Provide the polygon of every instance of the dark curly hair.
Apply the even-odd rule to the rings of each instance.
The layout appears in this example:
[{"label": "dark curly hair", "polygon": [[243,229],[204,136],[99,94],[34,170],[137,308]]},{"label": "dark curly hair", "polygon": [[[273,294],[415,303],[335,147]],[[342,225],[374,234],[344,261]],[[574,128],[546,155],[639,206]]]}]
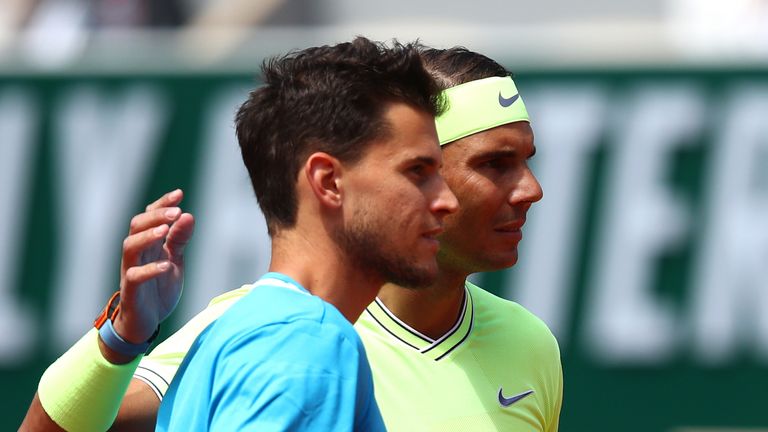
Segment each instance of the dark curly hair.
[{"label": "dark curly hair", "polygon": [[295,225],[298,205],[295,186],[300,169],[307,157],[316,152],[325,152],[348,164],[358,161],[372,142],[387,135],[392,128],[382,116],[390,103],[401,102],[435,116],[441,111],[438,85],[423,66],[418,44],[404,44],[393,42],[392,47],[357,36],[352,42],[310,48],[266,60],[262,66],[263,85],[251,92],[248,99],[240,108],[236,116],[236,131],[243,159],[249,173],[251,182],[271,235],[281,228],[289,228]]}]

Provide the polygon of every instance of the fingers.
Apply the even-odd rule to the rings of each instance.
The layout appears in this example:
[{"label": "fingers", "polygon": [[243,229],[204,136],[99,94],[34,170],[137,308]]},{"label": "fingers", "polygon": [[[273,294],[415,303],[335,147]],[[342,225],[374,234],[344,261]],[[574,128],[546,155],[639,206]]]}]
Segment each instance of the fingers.
[{"label": "fingers", "polygon": [[171,224],[182,215],[182,211],[178,206],[183,198],[183,192],[180,188],[167,193],[154,202],[146,206],[145,212],[139,214],[133,217],[130,223],[129,234],[134,234],[162,224]]},{"label": "fingers", "polygon": [[154,202],[150,204],[145,208],[147,212],[165,207],[173,207],[177,206],[182,201],[183,197],[183,191],[180,189],[174,189],[176,190],[167,193]]},{"label": "fingers", "polygon": [[[183,193],[181,189],[177,189],[164,195],[146,207],[146,211],[133,217],[130,223],[129,235],[125,239],[123,243],[122,271],[124,275],[131,267],[138,267],[146,265],[150,262],[171,259],[175,262],[180,263],[184,249],[192,235],[194,227],[194,219],[191,214],[185,213],[177,206],[183,198]],[[163,249],[164,243],[168,248]]]},{"label": "fingers", "polygon": [[[139,261],[143,253],[154,247],[159,249],[170,229],[168,225],[163,224],[128,236],[123,242],[123,269],[127,271],[131,267],[146,264]],[[151,257],[147,260],[152,261]]]},{"label": "fingers", "polygon": [[135,234],[160,225],[163,224],[171,224],[177,220],[181,215],[181,209],[178,207],[163,207],[165,208],[160,208],[149,210],[144,213],[139,214],[133,217],[130,223],[129,235]]},{"label": "fingers", "polygon": [[137,286],[162,274],[165,273],[171,269],[171,264],[167,261],[162,261],[158,262],[153,262],[140,266],[136,266],[128,268],[125,274],[125,282],[130,285]]},{"label": "fingers", "polygon": [[171,256],[171,260],[175,261],[182,257],[184,249],[193,235],[195,221],[193,216],[188,213],[183,213],[178,218],[171,226],[168,234],[166,237],[166,246]]}]

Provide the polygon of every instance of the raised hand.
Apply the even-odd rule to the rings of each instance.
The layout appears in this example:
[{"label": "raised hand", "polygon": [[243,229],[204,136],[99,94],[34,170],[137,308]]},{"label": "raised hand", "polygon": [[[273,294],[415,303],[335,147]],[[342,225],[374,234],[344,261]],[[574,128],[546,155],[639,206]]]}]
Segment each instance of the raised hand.
[{"label": "raised hand", "polygon": [[134,216],[131,221],[129,233],[123,243],[120,286],[120,310],[113,324],[116,332],[126,341],[137,344],[147,341],[155,331],[158,325],[173,311],[181,296],[184,268],[183,252],[193,233],[195,220],[191,214],[185,213],[178,207],[183,197],[183,192],[178,189],[166,194],[146,207],[145,212]]}]

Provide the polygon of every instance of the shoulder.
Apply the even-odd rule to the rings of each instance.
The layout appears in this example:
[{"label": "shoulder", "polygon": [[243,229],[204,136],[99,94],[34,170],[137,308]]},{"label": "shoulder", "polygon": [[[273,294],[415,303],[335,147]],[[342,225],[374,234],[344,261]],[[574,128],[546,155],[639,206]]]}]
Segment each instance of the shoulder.
[{"label": "shoulder", "polygon": [[[240,326],[228,329],[217,329],[215,325],[211,327],[212,332],[199,348],[198,354],[202,354],[196,367],[206,369],[214,375],[213,394],[227,393],[244,382],[249,388],[270,389],[291,395],[289,399],[302,400],[308,394],[320,395],[324,389],[337,383],[345,382],[354,386],[363,379],[370,379],[370,372],[364,350],[356,335],[352,338],[343,327],[311,319],[293,319],[286,322],[277,322],[256,326]],[[297,389],[301,389],[301,395],[293,395]]]},{"label": "shoulder", "polygon": [[157,346],[142,362],[149,361],[152,359],[165,359],[169,357],[179,356],[183,357],[199,334],[224,314],[227,310],[238,302],[252,289],[252,285],[245,285],[238,289],[230,291],[213,299],[206,308],[193,317],[178,330]]},{"label": "shoulder", "polygon": [[503,323],[529,329],[534,332],[551,333],[547,325],[541,319],[521,305],[513,301],[502,298],[468,281],[466,283],[468,291],[471,296],[476,312],[481,313],[493,314],[499,318]]},{"label": "shoulder", "polygon": [[153,350],[150,356],[154,356],[170,352],[185,352],[201,332],[213,322],[223,315],[228,309],[234,305],[250,292],[253,287],[252,285],[243,285],[242,287],[225,293],[214,298],[207,307],[191,319],[175,333]]},{"label": "shoulder", "polygon": [[358,352],[361,346],[359,337],[348,321],[331,305],[314,296],[298,292],[261,286],[256,288],[219,318],[211,327],[203,343],[210,348],[218,349],[223,356],[248,358],[255,356],[264,356],[270,361],[279,361],[318,362],[324,359],[330,360],[340,352]]},{"label": "shoulder", "polygon": [[143,364],[147,359],[158,358],[166,358],[170,355],[184,355],[192,344],[199,334],[220,317],[232,306],[248,294],[253,287],[252,285],[243,285],[242,287],[225,293],[213,299],[206,308],[193,317],[178,330],[157,346],[142,362]]},{"label": "shoulder", "polygon": [[231,305],[249,293],[254,288],[254,284],[246,284],[238,288],[227,292],[215,297],[210,301],[206,310],[215,308],[232,306]]},{"label": "shoulder", "polygon": [[559,346],[555,337],[544,321],[521,305],[513,301],[499,297],[467,281],[466,285],[473,301],[477,326],[481,329],[492,331],[501,337],[512,337],[516,340],[526,343],[531,348],[538,348],[552,354],[556,354],[559,358]]},{"label": "shoulder", "polygon": [[215,303],[212,307],[222,305],[226,307],[231,305],[216,323],[216,326],[227,328],[240,329],[247,331],[266,326],[308,326],[317,325],[329,328],[334,328],[338,331],[344,333],[351,325],[335,307],[318,297],[298,289],[288,289],[282,286],[264,284],[249,288],[245,287],[235,291],[242,291],[238,297],[231,296]]},{"label": "shoulder", "polygon": [[152,350],[150,354],[142,359],[135,373],[134,377],[148,384],[158,397],[162,399],[184,358],[196,339],[211,323],[215,321],[233,305],[243,298],[253,287],[253,285],[244,285],[239,288],[223,294],[213,299],[206,308],[195,316],[182,327]]}]

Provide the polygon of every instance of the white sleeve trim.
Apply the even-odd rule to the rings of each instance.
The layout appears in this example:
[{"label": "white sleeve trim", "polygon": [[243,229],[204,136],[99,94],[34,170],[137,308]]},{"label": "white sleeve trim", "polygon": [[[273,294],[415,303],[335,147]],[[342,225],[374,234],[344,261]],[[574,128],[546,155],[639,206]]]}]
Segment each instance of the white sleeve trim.
[{"label": "white sleeve trim", "polygon": [[133,378],[137,379],[147,384],[153,391],[161,402],[168,388],[170,383],[165,380],[160,374],[150,369],[140,365],[134,373]]}]

